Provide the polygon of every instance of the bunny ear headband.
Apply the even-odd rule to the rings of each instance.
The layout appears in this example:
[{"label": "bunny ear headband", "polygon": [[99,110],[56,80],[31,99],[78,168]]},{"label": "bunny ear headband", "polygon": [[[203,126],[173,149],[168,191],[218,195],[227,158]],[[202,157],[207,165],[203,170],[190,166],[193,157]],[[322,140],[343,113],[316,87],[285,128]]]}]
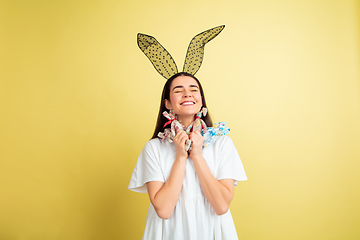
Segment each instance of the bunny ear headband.
[{"label": "bunny ear headband", "polygon": [[[170,54],[154,37],[144,34],[138,33],[137,37],[137,41],[138,45],[141,50],[148,58],[151,62],[155,68],[164,78],[168,79],[175,74],[178,73],[178,69],[174,60]],[[224,29],[225,25],[223,25],[207,30],[195,36],[191,41],[188,48],[183,68],[183,72],[186,72],[193,75],[198,71],[201,65],[203,60],[204,50],[205,44],[206,44],[213,39]]]}]

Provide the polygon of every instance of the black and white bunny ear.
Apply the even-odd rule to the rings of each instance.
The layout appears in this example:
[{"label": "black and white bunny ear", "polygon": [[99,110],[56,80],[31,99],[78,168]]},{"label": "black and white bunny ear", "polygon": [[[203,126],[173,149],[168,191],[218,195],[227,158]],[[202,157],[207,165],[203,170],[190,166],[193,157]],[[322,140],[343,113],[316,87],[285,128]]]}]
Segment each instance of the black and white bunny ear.
[{"label": "black and white bunny ear", "polygon": [[203,60],[204,50],[205,44],[212,40],[213,39],[224,29],[225,25],[221,25],[221,26],[216,27],[203,32],[195,36],[191,41],[188,48],[184,64],[183,71],[189,73],[193,75],[198,71],[201,65]]},{"label": "black and white bunny ear", "polygon": [[163,77],[167,79],[174,75],[174,74],[178,73],[177,67],[175,62],[168,51],[153,37],[148,35],[138,33],[137,38],[138,45],[141,50],[148,58],[151,62],[155,68]]}]

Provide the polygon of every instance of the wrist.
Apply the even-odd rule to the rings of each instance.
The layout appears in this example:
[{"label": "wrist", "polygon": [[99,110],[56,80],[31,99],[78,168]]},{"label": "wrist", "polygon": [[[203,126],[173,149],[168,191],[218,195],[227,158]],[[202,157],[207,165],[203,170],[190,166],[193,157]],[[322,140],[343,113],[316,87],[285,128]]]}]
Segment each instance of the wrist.
[{"label": "wrist", "polygon": [[184,162],[186,162],[187,158],[187,156],[176,156],[175,161]]},{"label": "wrist", "polygon": [[203,159],[202,153],[197,154],[191,155],[192,160],[194,161],[198,161],[202,159]]}]

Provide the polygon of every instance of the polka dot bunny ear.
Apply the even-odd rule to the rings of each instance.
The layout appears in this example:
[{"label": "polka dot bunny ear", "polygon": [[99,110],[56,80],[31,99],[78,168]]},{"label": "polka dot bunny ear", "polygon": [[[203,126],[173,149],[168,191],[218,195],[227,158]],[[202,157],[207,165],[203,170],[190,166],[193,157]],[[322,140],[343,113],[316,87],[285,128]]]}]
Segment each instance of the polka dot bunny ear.
[{"label": "polka dot bunny ear", "polygon": [[[137,37],[137,41],[138,45],[141,50],[148,58],[151,62],[155,68],[164,78],[168,79],[172,76],[178,72],[176,64],[174,60],[170,54],[154,37],[144,34],[138,33]],[[223,25],[205,31],[195,36],[191,41],[188,48],[184,64],[183,71],[193,75],[198,71],[202,63],[204,54],[204,48],[207,43],[213,39],[224,29],[225,25]]]},{"label": "polka dot bunny ear", "polygon": [[151,62],[155,68],[163,77],[167,79],[169,78],[178,72],[176,64],[169,52],[153,37],[148,35],[138,33],[137,38],[138,45],[141,50],[148,58]]},{"label": "polka dot bunny ear", "polygon": [[185,72],[189,73],[193,75],[198,71],[202,63],[204,54],[204,50],[205,44],[206,44],[217,36],[225,27],[225,25],[223,25],[208,30],[201,33],[195,36],[191,41],[188,48],[183,68],[183,72]]}]

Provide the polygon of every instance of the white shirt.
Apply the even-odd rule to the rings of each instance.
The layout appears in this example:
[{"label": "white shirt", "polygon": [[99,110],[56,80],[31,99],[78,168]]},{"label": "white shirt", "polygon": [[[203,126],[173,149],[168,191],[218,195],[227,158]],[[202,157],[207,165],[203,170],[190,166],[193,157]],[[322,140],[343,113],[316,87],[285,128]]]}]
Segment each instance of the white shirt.
[{"label": "white shirt", "polygon": [[[179,199],[170,218],[166,220],[159,218],[156,213],[151,203],[147,215],[145,231],[142,240],[234,240],[238,239],[233,220],[230,211],[220,216],[217,215],[203,193],[191,158],[189,157],[186,164],[186,170]],[[158,181],[165,182],[169,176],[176,154],[174,144],[166,141],[163,142],[158,139],[153,139],[146,143],[144,148],[140,154],[129,184],[129,189],[136,192],[147,193],[146,183],[150,181]],[[226,179],[234,179],[237,187],[237,181],[243,181],[247,179],[242,163],[235,147],[231,139],[227,136],[220,136],[215,138],[211,145],[203,149],[203,156],[212,174],[217,180]]]}]

